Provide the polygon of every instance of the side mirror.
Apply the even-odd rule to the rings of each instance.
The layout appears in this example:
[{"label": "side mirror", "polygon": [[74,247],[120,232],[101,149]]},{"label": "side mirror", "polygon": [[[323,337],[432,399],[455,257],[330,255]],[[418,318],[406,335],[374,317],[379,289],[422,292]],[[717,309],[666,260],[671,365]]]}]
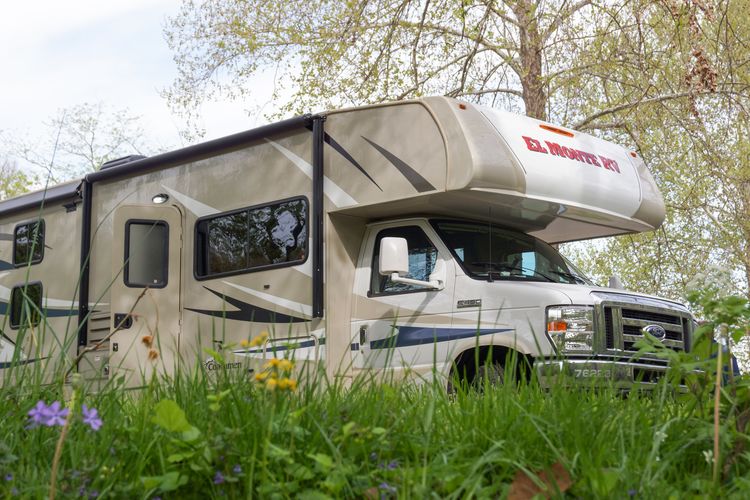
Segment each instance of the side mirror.
[{"label": "side mirror", "polygon": [[408,263],[408,246],[406,238],[394,237],[385,237],[380,241],[379,260],[379,274],[389,276],[395,273],[399,276],[405,276],[408,272],[409,268]]},{"label": "side mirror", "polygon": [[445,281],[446,269],[443,261],[439,259],[436,263],[435,268],[429,278],[430,281],[422,281],[404,277],[409,273],[409,265],[408,244],[406,238],[394,237],[386,237],[381,240],[379,252],[379,273],[385,276],[389,276],[392,282],[397,283],[401,283],[423,287],[434,290],[442,290],[445,286]]}]

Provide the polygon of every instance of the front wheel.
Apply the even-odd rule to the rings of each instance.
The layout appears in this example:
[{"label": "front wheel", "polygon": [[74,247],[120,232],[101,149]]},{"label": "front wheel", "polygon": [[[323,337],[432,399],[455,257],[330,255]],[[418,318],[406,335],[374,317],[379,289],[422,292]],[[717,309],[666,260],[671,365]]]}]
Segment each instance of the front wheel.
[{"label": "front wheel", "polygon": [[504,385],[505,373],[503,365],[499,363],[486,363],[478,367],[472,383],[475,387],[480,388],[486,383],[491,386],[498,387]]}]

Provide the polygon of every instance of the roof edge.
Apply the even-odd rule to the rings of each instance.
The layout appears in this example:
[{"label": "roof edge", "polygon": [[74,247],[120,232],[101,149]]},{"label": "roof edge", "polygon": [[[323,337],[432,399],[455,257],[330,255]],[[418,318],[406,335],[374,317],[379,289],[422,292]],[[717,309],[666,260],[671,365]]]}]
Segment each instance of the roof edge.
[{"label": "roof edge", "polygon": [[81,183],[80,180],[76,182],[70,182],[30,193],[6,200],[0,202],[0,216],[5,216],[33,208],[39,208],[41,211],[42,205],[47,206],[66,200],[75,198],[80,199],[79,188]]},{"label": "roof edge", "polygon": [[133,161],[88,174],[85,180],[92,183],[142,173],[160,168],[164,168],[189,161],[210,157],[230,149],[234,149],[263,138],[300,128],[308,127],[312,123],[313,115],[307,114],[273,123],[224,137],[172,151]]}]

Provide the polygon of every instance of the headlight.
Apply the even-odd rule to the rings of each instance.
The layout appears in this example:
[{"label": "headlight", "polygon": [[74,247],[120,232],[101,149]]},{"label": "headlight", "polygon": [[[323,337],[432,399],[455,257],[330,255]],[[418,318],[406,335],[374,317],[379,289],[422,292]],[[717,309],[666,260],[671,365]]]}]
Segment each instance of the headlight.
[{"label": "headlight", "polygon": [[593,306],[556,306],[547,308],[547,332],[559,352],[591,352],[593,348],[594,325],[593,314]]}]

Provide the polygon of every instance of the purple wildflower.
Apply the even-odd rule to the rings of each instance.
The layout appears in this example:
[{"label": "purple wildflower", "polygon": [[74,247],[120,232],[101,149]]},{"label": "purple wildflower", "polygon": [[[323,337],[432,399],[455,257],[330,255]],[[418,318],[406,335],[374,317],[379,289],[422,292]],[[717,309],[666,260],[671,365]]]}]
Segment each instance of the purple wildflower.
[{"label": "purple wildflower", "polygon": [[236,474],[240,474],[242,473],[242,469],[240,465],[238,464],[233,467],[233,473]]},{"label": "purple wildflower", "polygon": [[83,420],[84,424],[86,424],[90,426],[92,430],[97,431],[100,429],[103,424],[102,420],[99,418],[97,410],[93,408],[89,408],[84,404],[82,406]]},{"label": "purple wildflower", "polygon": [[43,413],[46,415],[47,419],[43,422],[45,426],[51,427],[57,425],[63,426],[65,424],[65,420],[69,412],[69,408],[62,408],[60,401],[54,401]]},{"label": "purple wildflower", "polygon": [[97,498],[99,496],[99,492],[96,490],[94,490],[89,493],[89,498]]},{"label": "purple wildflower", "polygon": [[13,474],[9,473],[8,472],[5,476],[5,481],[8,482],[12,481],[13,479]]},{"label": "purple wildflower", "polygon": [[633,489],[629,489],[628,492],[627,491],[629,497],[633,497],[636,496],[637,492],[637,490]]},{"label": "purple wildflower", "polygon": [[383,482],[379,484],[378,488],[383,491],[387,493],[391,493],[393,494],[397,493],[397,488],[394,487],[390,485],[386,482]]},{"label": "purple wildflower", "polygon": [[370,460],[374,462],[375,461],[377,461],[378,457],[377,453],[373,452],[369,455]]},{"label": "purple wildflower", "polygon": [[385,467],[389,470],[394,470],[398,468],[399,467],[399,463],[398,460],[393,460]]},{"label": "purple wildflower", "polygon": [[19,494],[19,490],[15,487],[14,486],[11,490],[11,495],[13,496],[17,496]]},{"label": "purple wildflower", "polygon": [[217,471],[213,479],[214,484],[219,485],[224,483],[225,479],[223,475],[220,471]]},{"label": "purple wildflower", "polygon": [[27,413],[30,419],[30,423],[29,427],[33,428],[39,425],[43,425],[51,427],[57,425],[64,425],[67,416],[69,412],[69,408],[62,408],[60,402],[56,401],[48,406],[41,400]]},{"label": "purple wildflower", "polygon": [[35,427],[42,424],[46,423],[48,417],[47,416],[48,408],[44,401],[40,400],[28,413],[30,420],[30,427]]}]

